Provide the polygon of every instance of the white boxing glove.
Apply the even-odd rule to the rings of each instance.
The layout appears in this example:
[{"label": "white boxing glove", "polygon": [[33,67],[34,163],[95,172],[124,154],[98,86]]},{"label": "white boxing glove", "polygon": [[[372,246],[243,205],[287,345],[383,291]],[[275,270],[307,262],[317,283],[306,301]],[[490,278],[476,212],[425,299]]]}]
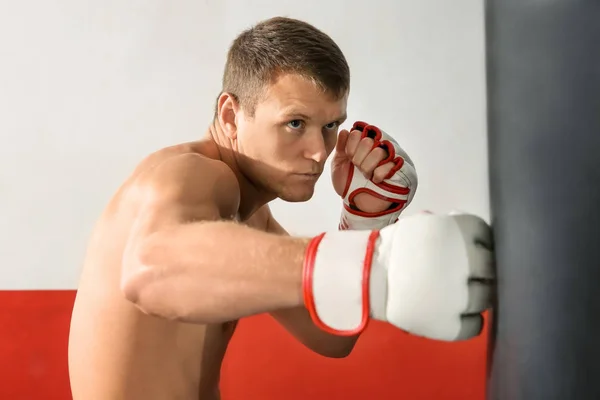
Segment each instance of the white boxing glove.
[{"label": "white boxing glove", "polygon": [[[415,194],[418,183],[417,174],[413,162],[407,154],[391,136],[377,127],[358,120],[349,131],[358,130],[362,132],[361,139],[368,136],[374,140],[374,147],[382,147],[387,151],[388,157],[380,162],[378,166],[393,162],[394,166],[382,182],[377,184],[364,176],[356,166],[352,166],[349,171],[344,192],[342,195],[344,203],[339,226],[340,230],[361,230],[380,229],[388,225],[395,223],[402,212],[411,202]],[[367,193],[384,200],[392,202],[391,207],[383,212],[375,213],[368,213],[359,210],[354,203],[354,197],[360,193]]]},{"label": "white boxing glove", "polygon": [[303,286],[305,304],[315,324],[325,331],[339,335],[353,335],[363,331],[371,318],[389,323],[412,334],[432,339],[448,341],[464,340],[478,335],[482,328],[482,314],[490,305],[495,276],[491,246],[491,228],[480,218],[470,214],[448,215],[418,214],[402,218],[396,223],[381,230],[334,231],[325,233],[313,238],[307,250],[304,266]]}]

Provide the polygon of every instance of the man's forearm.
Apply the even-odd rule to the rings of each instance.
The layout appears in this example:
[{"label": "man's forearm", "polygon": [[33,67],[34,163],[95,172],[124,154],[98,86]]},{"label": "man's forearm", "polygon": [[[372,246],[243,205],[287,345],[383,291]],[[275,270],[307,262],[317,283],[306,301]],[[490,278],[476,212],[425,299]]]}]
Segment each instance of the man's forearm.
[{"label": "man's forearm", "polygon": [[130,272],[124,276],[122,287],[126,297],[146,313],[166,318],[195,323],[212,323],[232,320],[259,313],[303,305],[302,288],[302,266],[306,247],[309,240],[262,232],[234,222],[219,221],[191,223],[154,233],[141,244],[129,261]]}]

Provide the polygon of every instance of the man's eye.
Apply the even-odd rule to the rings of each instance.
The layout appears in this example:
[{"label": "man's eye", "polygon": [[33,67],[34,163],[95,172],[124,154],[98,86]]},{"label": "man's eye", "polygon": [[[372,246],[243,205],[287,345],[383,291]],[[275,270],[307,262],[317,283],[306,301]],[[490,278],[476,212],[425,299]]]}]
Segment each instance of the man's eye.
[{"label": "man's eye", "polygon": [[338,124],[337,122],[332,122],[330,123],[326,125],[325,124],[325,128],[329,130],[337,128]]},{"label": "man's eye", "polygon": [[302,121],[300,120],[294,120],[292,121],[291,121],[287,124],[290,128],[295,129],[300,129],[302,126]]}]

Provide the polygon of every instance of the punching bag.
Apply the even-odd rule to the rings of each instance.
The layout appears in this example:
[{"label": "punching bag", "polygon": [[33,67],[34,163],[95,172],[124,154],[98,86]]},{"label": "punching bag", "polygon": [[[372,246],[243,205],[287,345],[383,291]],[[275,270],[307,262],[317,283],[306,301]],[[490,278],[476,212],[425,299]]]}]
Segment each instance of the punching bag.
[{"label": "punching bag", "polygon": [[498,287],[495,309],[492,313],[487,394],[488,400],[585,400],[600,399],[600,0],[487,0],[485,8],[486,20],[489,158],[491,210],[495,241]]}]

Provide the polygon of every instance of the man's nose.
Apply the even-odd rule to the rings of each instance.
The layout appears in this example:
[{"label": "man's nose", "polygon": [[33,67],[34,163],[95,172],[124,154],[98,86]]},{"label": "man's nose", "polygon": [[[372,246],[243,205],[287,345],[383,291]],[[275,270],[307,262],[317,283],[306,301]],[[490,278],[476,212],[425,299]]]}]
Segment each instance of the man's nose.
[{"label": "man's nose", "polygon": [[322,163],[326,160],[327,156],[327,150],[324,137],[321,131],[317,129],[314,129],[305,136],[306,140],[305,147],[305,158],[311,159],[318,163]]}]

